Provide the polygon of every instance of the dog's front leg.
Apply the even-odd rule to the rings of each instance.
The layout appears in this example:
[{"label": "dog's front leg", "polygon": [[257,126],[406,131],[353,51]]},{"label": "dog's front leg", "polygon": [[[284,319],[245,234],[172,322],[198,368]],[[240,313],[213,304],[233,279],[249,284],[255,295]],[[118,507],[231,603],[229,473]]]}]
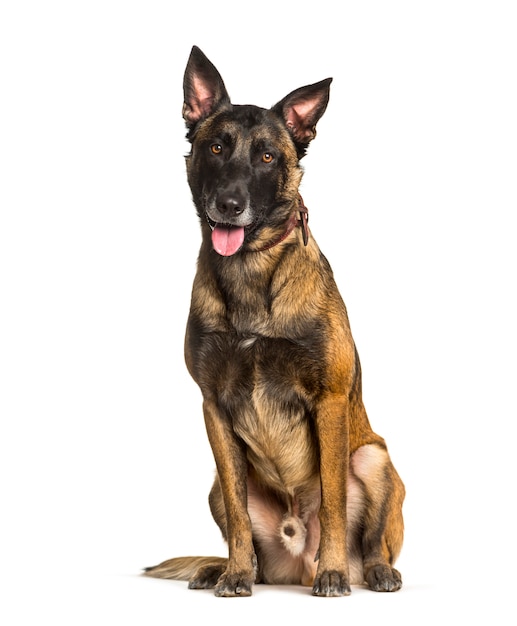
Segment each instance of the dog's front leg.
[{"label": "dog's front leg", "polygon": [[252,586],[256,578],[257,562],[253,545],[251,524],[247,509],[247,461],[244,445],[234,433],[229,420],[218,409],[214,401],[205,400],[203,406],[206,427],[216,464],[226,512],[226,535],[229,551],[228,569],[220,576],[214,590],[216,596],[231,597],[252,595]]},{"label": "dog's front leg", "polygon": [[350,594],[349,571],[346,543],[347,524],[346,515],[346,489],[349,459],[349,443],[348,398],[330,393],[319,403],[316,419],[316,426],[320,455],[321,497],[320,517],[321,533],[319,551],[319,562],[313,585],[313,594],[317,596],[341,596]]}]

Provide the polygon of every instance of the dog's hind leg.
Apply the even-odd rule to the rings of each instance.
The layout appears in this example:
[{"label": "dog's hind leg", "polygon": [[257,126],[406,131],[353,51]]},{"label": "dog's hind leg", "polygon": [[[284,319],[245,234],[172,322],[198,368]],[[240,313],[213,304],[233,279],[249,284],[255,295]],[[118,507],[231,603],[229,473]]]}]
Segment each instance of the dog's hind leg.
[{"label": "dog's hind leg", "polygon": [[364,511],[362,543],[364,578],[370,588],[376,591],[395,591],[401,588],[402,582],[400,573],[392,567],[402,547],[403,533],[402,505],[405,492],[403,484],[391,462],[387,450],[376,444],[368,444],[359,448],[351,457],[351,468],[354,475],[362,482],[368,504]]}]

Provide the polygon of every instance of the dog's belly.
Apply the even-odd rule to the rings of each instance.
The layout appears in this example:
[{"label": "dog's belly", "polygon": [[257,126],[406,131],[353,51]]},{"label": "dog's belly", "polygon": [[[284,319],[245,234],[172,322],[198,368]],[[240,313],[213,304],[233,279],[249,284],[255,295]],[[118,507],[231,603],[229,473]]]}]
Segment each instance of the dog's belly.
[{"label": "dog's belly", "polygon": [[318,474],[317,457],[311,428],[302,404],[293,402],[286,403],[284,394],[274,395],[268,392],[269,384],[265,381],[255,385],[249,404],[234,419],[234,430],[247,445],[248,459],[257,476],[262,482],[280,493],[293,494],[311,483]]},{"label": "dog's belly", "polygon": [[[318,476],[317,452],[310,417],[311,398],[307,388],[310,382],[306,366],[302,376],[298,364],[307,361],[306,349],[292,341],[255,336],[244,339],[230,336],[215,336],[207,339],[202,349],[208,361],[215,364],[210,371],[210,389],[217,389],[217,402],[231,416],[233,431],[246,443],[248,460],[260,481],[280,493],[291,494],[304,487]],[[313,378],[318,378],[320,373],[318,364]]]}]

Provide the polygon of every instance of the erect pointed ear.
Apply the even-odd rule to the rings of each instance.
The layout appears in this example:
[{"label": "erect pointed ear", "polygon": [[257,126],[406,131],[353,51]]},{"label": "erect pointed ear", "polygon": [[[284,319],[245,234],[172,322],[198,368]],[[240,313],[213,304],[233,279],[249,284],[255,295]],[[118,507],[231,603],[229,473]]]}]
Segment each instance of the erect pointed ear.
[{"label": "erect pointed ear", "polygon": [[315,126],[325,111],[329,100],[329,94],[332,78],[328,78],[317,83],[300,88],[292,92],[274,106],[272,109],[282,116],[295,142],[305,149],[311,140],[316,136],[316,131]]},{"label": "erect pointed ear", "polygon": [[223,81],[219,73],[215,67],[197,46],[193,46],[186,68],[184,76],[184,95],[183,116],[188,127],[191,128],[201,120],[206,118],[217,109],[222,106],[230,104],[230,100]]}]

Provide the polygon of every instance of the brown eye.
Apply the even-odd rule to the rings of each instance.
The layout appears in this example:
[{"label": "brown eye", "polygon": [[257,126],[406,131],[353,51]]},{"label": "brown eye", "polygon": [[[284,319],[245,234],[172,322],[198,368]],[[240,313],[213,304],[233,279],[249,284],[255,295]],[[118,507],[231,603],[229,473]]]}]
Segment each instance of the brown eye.
[{"label": "brown eye", "polygon": [[270,163],[272,162],[274,157],[273,156],[271,153],[267,152],[262,155],[262,161],[265,163]]},{"label": "brown eye", "polygon": [[222,150],[222,146],[219,144],[212,144],[210,147],[212,154],[217,155],[221,154]]}]

